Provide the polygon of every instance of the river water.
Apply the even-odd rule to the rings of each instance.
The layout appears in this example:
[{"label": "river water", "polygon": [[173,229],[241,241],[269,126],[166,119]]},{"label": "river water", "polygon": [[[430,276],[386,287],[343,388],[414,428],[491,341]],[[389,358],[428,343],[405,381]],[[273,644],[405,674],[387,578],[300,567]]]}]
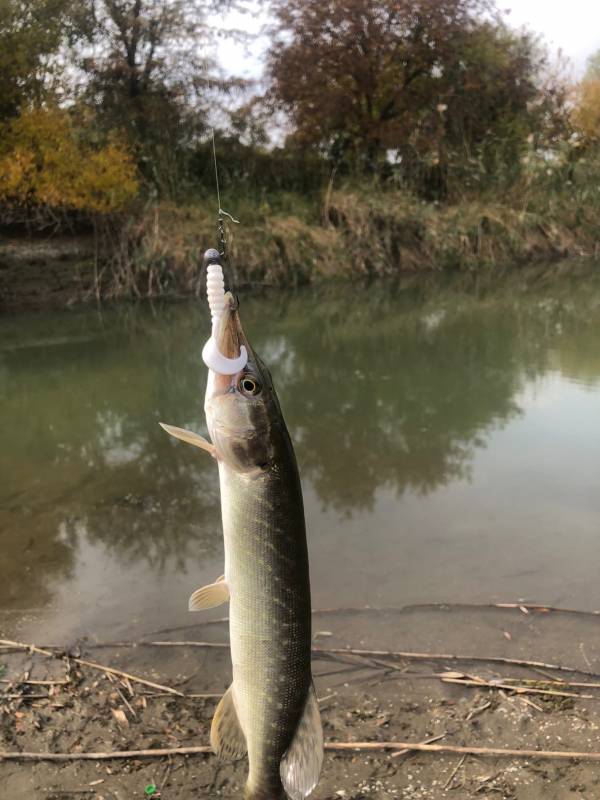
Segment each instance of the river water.
[{"label": "river water", "polygon": [[[517,272],[493,281],[489,276],[449,278],[419,277],[394,284],[344,285],[242,298],[241,313],[249,337],[271,369],[297,453],[305,495],[314,607],[383,606],[433,602],[479,603],[525,601],[600,610],[600,267],[590,266]],[[203,403],[205,371],[199,355],[210,324],[204,302],[187,302],[11,316],[0,319],[0,629],[45,642],[72,641],[81,636],[114,637],[188,623],[188,595],[223,572],[217,469],[207,454],[171,439],[158,427],[159,420],[204,432]]]}]

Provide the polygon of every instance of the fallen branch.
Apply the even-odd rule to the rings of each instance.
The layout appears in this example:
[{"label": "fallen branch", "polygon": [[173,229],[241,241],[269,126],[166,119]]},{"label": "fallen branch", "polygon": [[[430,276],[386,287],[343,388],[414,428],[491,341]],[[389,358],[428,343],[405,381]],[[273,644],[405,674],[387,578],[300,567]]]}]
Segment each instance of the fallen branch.
[{"label": "fallen branch", "polygon": [[68,680],[36,680],[6,679],[0,679],[0,683],[11,684],[14,686],[19,685],[35,685],[48,686],[63,685],[67,685],[71,682]]},{"label": "fallen branch", "polygon": [[534,660],[518,659],[495,656],[465,655],[453,654],[424,653],[405,651],[369,650],[363,649],[335,648],[325,649],[313,648],[312,655],[327,654],[348,654],[369,657],[404,659],[411,660],[440,661],[457,661],[477,663],[492,663],[535,668],[540,668],[555,671],[583,674],[594,677],[598,677],[600,673],[583,669],[578,667],[547,663]]},{"label": "fallen branch", "polygon": [[28,752],[0,752],[0,761],[47,761],[64,762],[82,760],[91,760],[96,761],[126,759],[151,758],[159,758],[177,755],[213,754],[212,748],[207,745],[203,746],[140,750],[103,752],[74,752],[70,753]]},{"label": "fallen branch", "polygon": [[[419,744],[428,744],[436,742],[444,738],[447,734],[447,731],[441,734],[424,740]],[[394,758],[400,757],[408,754],[413,751],[409,749],[403,749],[391,753],[391,757]]]},{"label": "fallen branch", "polygon": [[[592,671],[573,666],[555,664],[532,660],[493,656],[429,653],[406,651],[376,650],[344,648],[312,648],[312,656],[353,655],[369,658],[389,658],[413,660],[455,662],[491,663],[526,667],[586,675],[599,678],[600,672]],[[214,649],[229,649],[230,643],[199,641],[150,641],[105,643],[87,646],[94,647],[184,647]],[[133,680],[173,694],[182,695],[177,690],[159,685],[116,669],[78,658],[70,657],[70,660],[76,663]],[[0,647],[34,652],[53,657],[60,657],[60,653],[28,644],[4,640],[0,640]]]},{"label": "fallen branch", "polygon": [[[405,651],[374,650],[343,648],[312,648],[312,656],[347,655],[352,655],[370,658],[391,658],[413,660],[440,661],[460,661],[478,663],[492,663],[537,668],[563,672],[583,674],[594,677],[598,677],[600,673],[583,669],[578,667],[547,663],[535,660],[518,659],[495,656],[490,656],[426,653]],[[135,643],[139,645],[158,647],[174,647],[229,648],[229,643],[220,643],[200,641],[150,641]],[[119,645],[124,646],[124,642]]]},{"label": "fallen branch", "polygon": [[47,694],[34,694],[12,693],[2,693],[0,696],[0,702],[4,700],[13,699],[29,700],[38,699],[50,699],[50,696]]},{"label": "fallen branch", "polygon": [[452,783],[456,775],[464,762],[466,758],[466,754],[463,754],[452,772],[443,787],[444,790],[448,789]]},{"label": "fallen branch", "polygon": [[523,684],[533,684],[533,685],[541,683],[563,687],[592,688],[600,689],[600,683],[594,682],[578,682],[563,680],[556,680],[551,677],[543,681],[537,681],[533,679],[506,677],[502,677],[505,682],[519,682]]},{"label": "fallen branch", "polygon": [[398,742],[344,742],[336,743],[330,742],[325,744],[325,750],[384,750],[400,748],[413,751],[501,757],[516,758],[538,758],[543,759],[582,760],[600,761],[600,752],[553,751],[543,750],[515,749],[478,747]]},{"label": "fallen branch", "polygon": [[591,611],[551,606],[552,605],[525,603],[461,603],[453,602],[443,603],[423,603],[407,604],[403,606],[383,606],[379,607],[373,606],[347,607],[313,609],[312,613],[316,615],[320,614],[367,613],[405,613],[417,610],[475,610],[486,609],[517,610],[523,613],[530,612],[546,614],[551,612],[556,613],[572,614],[588,616],[600,616],[600,610]]},{"label": "fallen branch", "polygon": [[[68,656],[69,660],[82,666],[86,666],[92,669],[97,670],[109,675],[113,675],[133,681],[142,684],[159,691],[163,691],[176,696],[183,696],[183,693],[170,687],[155,683],[151,681],[121,670],[84,659],[70,656]],[[8,640],[0,640],[0,647],[7,647],[10,649],[14,649],[37,653],[46,657],[57,658],[62,658],[61,654],[48,649],[38,647],[34,645]]]},{"label": "fallen branch", "polygon": [[[474,604],[449,602],[447,603],[427,603],[407,604],[403,606],[371,606],[324,608],[311,610],[313,615],[322,615],[376,613],[407,613],[420,610],[478,610],[482,609],[513,610],[545,614],[550,612],[555,613],[570,614],[600,617],[600,610],[587,611],[585,610],[565,608],[542,604],[520,603],[490,603]],[[191,624],[157,630],[149,635],[158,635],[188,630],[203,626],[228,623],[228,616],[215,619],[202,620]]]},{"label": "fallen branch", "polygon": [[[478,747],[392,741],[387,742],[326,742],[323,747],[327,751],[405,751],[485,756],[508,758],[525,758],[555,760],[577,760],[600,761],[600,752],[559,751]],[[62,762],[82,760],[90,760],[97,761],[123,759],[158,758],[180,755],[212,754],[212,747],[204,746],[105,752],[84,752],[62,753],[36,752],[0,752],[0,761],[49,761]]]},{"label": "fallen branch", "polygon": [[490,682],[479,679],[448,677],[442,674],[440,677],[442,682],[485,689],[501,689],[510,691],[516,694],[532,694],[549,696],[562,697],[596,700],[600,698],[590,694],[582,694],[571,692],[567,692],[523,686],[510,683],[494,682]]}]

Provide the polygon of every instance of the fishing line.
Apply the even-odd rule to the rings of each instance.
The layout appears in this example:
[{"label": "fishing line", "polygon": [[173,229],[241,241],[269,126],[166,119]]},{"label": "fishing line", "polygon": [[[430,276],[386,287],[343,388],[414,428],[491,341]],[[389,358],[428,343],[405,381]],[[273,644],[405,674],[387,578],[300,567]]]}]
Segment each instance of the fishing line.
[{"label": "fishing line", "polygon": [[[212,323],[211,335],[203,349],[202,356],[205,363],[214,373],[225,375],[233,375],[245,367],[248,360],[248,354],[245,346],[241,344],[238,358],[227,358],[219,350],[215,336],[226,306],[224,269],[227,269],[229,289],[233,291],[232,268],[228,257],[225,227],[225,216],[233,223],[240,224],[238,220],[222,208],[221,201],[215,133],[214,125],[210,124],[217,205],[218,248],[205,251],[200,279],[201,284],[203,274],[206,269],[206,288]],[[205,60],[208,90],[211,91],[210,75],[208,69],[208,64]]]},{"label": "fishing line", "polygon": [[[219,182],[218,165],[215,131],[214,125],[211,124],[211,133],[213,160],[215,177],[215,183],[217,203],[217,220],[218,246],[220,254],[223,260],[228,262],[226,234],[224,217],[226,217],[232,222],[236,224],[240,224],[239,220],[235,219],[232,215],[223,209],[221,205],[220,186]],[[205,58],[205,67],[207,75],[207,84],[209,92],[212,90],[211,83],[207,60]]]},{"label": "fishing line", "polygon": [[211,127],[212,135],[212,145],[214,165],[215,175],[215,180],[217,199],[217,203],[220,216],[221,210],[220,189],[219,185],[218,168],[216,151],[215,132],[214,127]]}]

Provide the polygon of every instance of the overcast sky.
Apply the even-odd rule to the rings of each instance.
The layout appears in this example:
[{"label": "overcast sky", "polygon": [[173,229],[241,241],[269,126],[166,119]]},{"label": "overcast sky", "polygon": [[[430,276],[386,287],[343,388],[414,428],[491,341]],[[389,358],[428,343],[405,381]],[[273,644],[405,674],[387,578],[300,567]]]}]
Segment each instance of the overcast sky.
[{"label": "overcast sky", "polygon": [[508,20],[512,27],[526,26],[542,34],[554,51],[560,49],[572,61],[577,75],[581,75],[584,70],[587,57],[600,48],[600,2],[596,0],[514,0],[498,4],[500,8],[510,9]]},{"label": "overcast sky", "polygon": [[[600,48],[600,0],[504,0],[498,0],[498,7],[511,10],[507,20],[512,27],[526,26],[542,35],[555,53],[560,49],[572,62],[575,75],[580,76],[584,70],[587,57]],[[261,71],[261,56],[266,45],[265,37],[260,38],[248,47],[228,41],[219,45],[219,60],[227,72],[250,77],[257,77]],[[266,21],[265,15],[252,16],[235,14],[227,16],[226,27],[235,27],[255,34]],[[215,19],[216,24],[223,24],[223,19]]]}]

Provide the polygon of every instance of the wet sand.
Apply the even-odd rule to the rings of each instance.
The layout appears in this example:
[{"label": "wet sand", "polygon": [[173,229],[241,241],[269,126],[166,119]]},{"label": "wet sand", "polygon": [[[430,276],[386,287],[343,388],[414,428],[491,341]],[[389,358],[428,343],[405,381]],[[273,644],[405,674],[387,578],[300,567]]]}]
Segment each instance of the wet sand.
[{"label": "wet sand", "polygon": [[[600,620],[597,616],[538,611],[440,607],[387,611],[315,613],[315,649],[361,648],[461,655],[460,660],[315,653],[314,670],[326,741],[425,741],[437,736],[439,744],[485,747],[591,752],[600,750],[600,688],[555,686],[551,679],[600,684],[586,673],[600,672]],[[185,646],[143,646],[141,640],[227,642],[227,624],[198,624],[178,630],[151,631],[134,646],[103,647],[93,640],[61,642],[70,659],[2,650],[3,691],[20,697],[3,698],[0,716],[1,751],[99,752],[207,745],[212,713],[230,678],[229,649]],[[518,800],[593,798],[599,795],[600,765],[590,762],[415,753],[394,757],[388,751],[366,752],[326,752],[322,778],[313,796],[316,800],[401,798],[436,800],[446,798],[504,798]],[[222,764],[212,754],[67,763],[0,761],[2,797],[53,800],[77,798],[145,798],[145,788],[154,783],[162,800],[242,796],[247,763]],[[135,681],[128,681],[76,663],[79,656],[173,688],[186,695],[209,693],[215,698],[169,696]],[[559,691],[591,697],[568,697],[535,693],[523,695],[504,689],[459,685],[442,680],[441,672],[476,680],[514,682],[538,692]],[[467,660],[469,656],[527,659],[565,665],[582,672],[562,673],[551,670]],[[68,680],[52,686],[22,683],[26,680]]]}]

